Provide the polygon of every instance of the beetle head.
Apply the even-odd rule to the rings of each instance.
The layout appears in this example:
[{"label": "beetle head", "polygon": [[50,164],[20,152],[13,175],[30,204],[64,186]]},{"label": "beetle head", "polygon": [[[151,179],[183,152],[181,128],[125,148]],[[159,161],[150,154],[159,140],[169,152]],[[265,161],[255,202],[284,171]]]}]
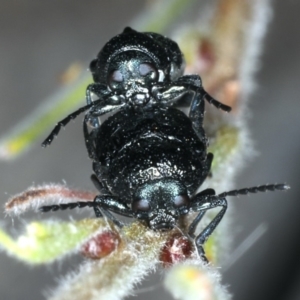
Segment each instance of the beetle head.
[{"label": "beetle head", "polygon": [[[122,55],[128,52],[135,52],[136,54],[135,59],[138,61],[146,59],[151,66],[142,66],[140,73],[146,72],[147,73],[152,72],[149,70],[155,70],[158,74],[158,79],[162,81],[173,80],[177,79],[183,74],[184,66],[184,61],[183,56],[177,44],[173,41],[159,34],[146,32],[144,33],[136,31],[128,27],[126,27],[123,32],[110,40],[102,49],[99,53],[96,59],[91,62],[90,68],[95,82],[106,84],[112,70],[112,64],[120,63],[123,59],[128,60],[127,55]],[[114,79],[121,78],[117,72]],[[128,66],[128,61],[123,64]],[[139,65],[132,61],[135,66]]]},{"label": "beetle head", "polygon": [[175,226],[179,216],[188,213],[190,199],[189,198],[186,189],[180,182],[169,179],[163,179],[144,184],[136,191],[132,205],[132,209],[136,217],[136,218],[144,220],[148,223],[149,227],[155,230],[164,230],[171,229]]},{"label": "beetle head", "polygon": [[116,92],[125,96],[126,99],[131,101],[136,104],[143,104],[148,103],[152,86],[159,81],[159,74],[155,64],[149,56],[141,52],[135,51],[127,51],[116,56],[111,62],[108,69],[107,84],[111,90]]}]

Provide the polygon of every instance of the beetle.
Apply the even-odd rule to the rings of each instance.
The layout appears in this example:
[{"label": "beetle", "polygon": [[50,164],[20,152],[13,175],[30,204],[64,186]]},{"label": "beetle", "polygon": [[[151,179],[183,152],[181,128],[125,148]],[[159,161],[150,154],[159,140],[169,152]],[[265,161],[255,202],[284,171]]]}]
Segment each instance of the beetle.
[{"label": "beetle", "polygon": [[[85,141],[89,156],[93,161],[94,173],[91,178],[100,193],[92,202],[81,202],[44,206],[39,209],[43,212],[69,208],[89,206],[94,208],[96,217],[106,216],[119,226],[124,226],[111,212],[145,221],[152,230],[168,230],[174,228],[182,217],[191,212],[199,212],[189,226],[187,236],[194,240],[199,256],[207,263],[203,248],[203,244],[219,224],[227,209],[226,197],[269,190],[284,190],[288,188],[285,184],[274,184],[225,192],[216,196],[214,189],[206,189],[196,194],[196,192],[210,172],[213,157],[212,153],[207,153],[208,141],[203,127],[204,107],[205,100],[224,111],[229,112],[231,108],[210,96],[203,88],[200,75],[184,75],[184,58],[177,44],[170,39],[159,34],[150,32],[142,33],[127,27],[122,33],[112,38],[102,49],[89,66],[95,82],[86,88],[86,97],[87,105],[77,110],[58,123],[41,146],[47,147],[63,126],[83,112],[87,111],[84,118],[83,127]],[[222,208],[201,233],[195,236],[195,229],[207,211],[217,207]],[[190,109],[187,115],[175,107],[179,101],[190,104]],[[110,112],[111,116],[100,125],[99,117]],[[93,101],[93,95],[98,99]]]}]

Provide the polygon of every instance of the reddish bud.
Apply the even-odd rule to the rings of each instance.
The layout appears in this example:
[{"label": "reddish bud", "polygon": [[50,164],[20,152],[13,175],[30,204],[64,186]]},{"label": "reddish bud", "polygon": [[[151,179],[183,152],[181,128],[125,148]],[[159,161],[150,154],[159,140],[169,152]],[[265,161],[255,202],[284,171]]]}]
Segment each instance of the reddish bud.
[{"label": "reddish bud", "polygon": [[193,249],[191,242],[188,238],[179,234],[176,234],[170,238],[166,243],[163,248],[160,254],[160,260],[163,264],[165,267],[184,260],[190,257]]},{"label": "reddish bud", "polygon": [[99,259],[104,257],[108,255],[116,249],[120,241],[120,238],[118,234],[112,231],[105,231],[88,240],[82,247],[81,249],[81,253],[85,256],[92,259]]}]

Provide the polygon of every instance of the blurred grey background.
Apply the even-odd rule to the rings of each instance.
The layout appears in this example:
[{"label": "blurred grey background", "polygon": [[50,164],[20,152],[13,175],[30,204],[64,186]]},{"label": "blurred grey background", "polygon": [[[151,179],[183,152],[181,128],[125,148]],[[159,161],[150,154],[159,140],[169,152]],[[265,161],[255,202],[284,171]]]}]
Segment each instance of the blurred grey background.
[{"label": "blurred grey background", "polygon": [[[300,203],[299,199],[300,131],[299,103],[300,87],[299,81],[300,69],[300,0],[275,0],[271,2],[275,13],[264,42],[264,51],[261,57],[261,66],[256,79],[258,87],[250,102],[251,116],[249,120],[249,126],[259,154],[242,171],[236,182],[237,188],[267,183],[280,182],[290,183],[292,189],[285,193],[270,193],[229,200],[235,204],[235,220],[232,232],[227,235],[234,235],[234,248],[240,244],[258,225],[264,222],[268,225],[268,231],[231,268],[225,271],[223,282],[229,285],[230,292],[234,294],[234,299],[275,299],[293,300],[300,299]],[[146,2],[139,0],[118,1],[114,0],[93,1],[89,0],[76,2],[71,0],[33,1],[25,0],[5,1],[1,0],[0,5],[0,130],[1,136],[34,109],[59,86],[58,77],[73,61],[80,61],[87,64],[95,56],[106,41],[124,28],[144,7]],[[52,146],[44,150],[38,144],[22,157],[10,162],[0,162],[0,191],[1,203],[4,204],[9,196],[21,192],[33,183],[40,184],[44,182],[60,182],[64,179],[71,186],[89,189],[93,188],[89,178],[92,170],[82,138],[81,118],[66,128]],[[42,299],[42,292],[55,285],[59,274],[64,274],[70,265],[75,268],[77,260],[67,259],[66,263],[45,267],[31,268],[0,253],[0,300]],[[171,299],[160,287],[149,293],[139,293],[136,299]],[[13,222],[2,213],[1,224],[7,228],[14,227],[17,232],[22,226],[22,221]],[[158,281],[162,275],[158,274],[150,279]],[[151,286],[153,281],[147,280],[146,285]]]}]

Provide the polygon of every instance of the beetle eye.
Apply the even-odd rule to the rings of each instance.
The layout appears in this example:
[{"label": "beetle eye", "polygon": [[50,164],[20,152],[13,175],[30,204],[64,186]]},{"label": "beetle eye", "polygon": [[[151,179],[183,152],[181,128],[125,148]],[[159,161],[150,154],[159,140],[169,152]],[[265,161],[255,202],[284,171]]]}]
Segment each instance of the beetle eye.
[{"label": "beetle eye", "polygon": [[116,87],[113,85],[123,82],[124,78],[123,80],[123,75],[120,70],[115,70],[111,72],[108,78],[108,82],[109,86],[113,88]]},{"label": "beetle eye", "polygon": [[140,199],[142,200],[134,201],[132,204],[132,210],[136,212],[137,211],[144,211],[146,212],[150,210],[150,208],[149,201],[144,199]]},{"label": "beetle eye", "polygon": [[157,71],[155,67],[151,64],[147,63],[143,63],[139,65],[139,72],[141,76],[144,76],[151,75],[151,78],[156,79],[157,77]]},{"label": "beetle eye", "polygon": [[185,206],[189,206],[190,199],[189,198],[187,195],[179,195],[174,198],[174,205],[177,207]]}]

